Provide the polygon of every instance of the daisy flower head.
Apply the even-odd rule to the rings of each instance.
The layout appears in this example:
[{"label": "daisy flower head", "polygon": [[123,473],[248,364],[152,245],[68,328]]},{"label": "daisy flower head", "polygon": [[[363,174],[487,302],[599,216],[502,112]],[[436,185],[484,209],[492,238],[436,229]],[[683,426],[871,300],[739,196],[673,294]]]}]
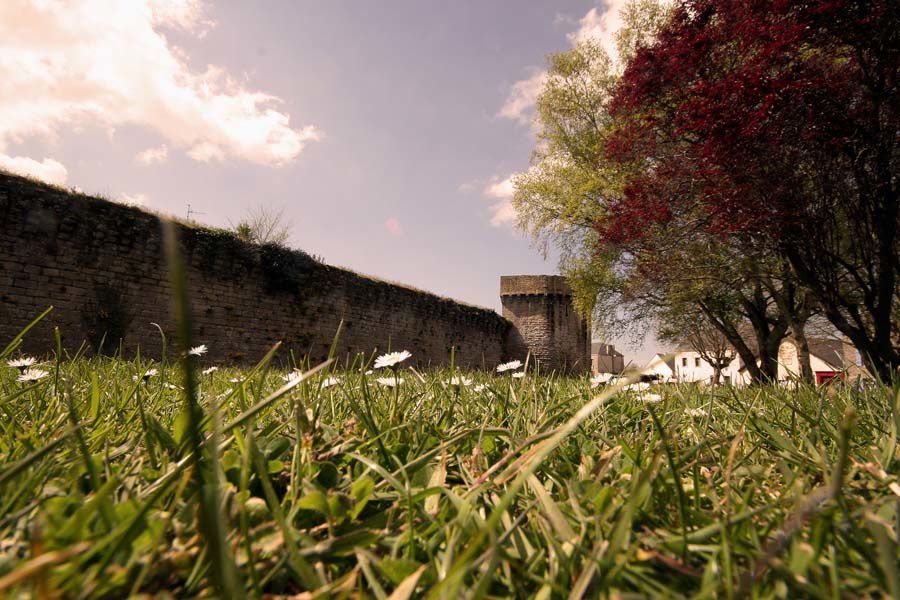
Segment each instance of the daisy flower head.
[{"label": "daisy flower head", "polygon": [[473,392],[480,393],[486,390],[489,387],[485,384],[479,384],[473,388]]},{"label": "daisy flower head", "polygon": [[662,396],[658,394],[654,394],[645,394],[641,396],[642,401],[646,403],[657,403],[662,401]]},{"label": "daisy flower head", "polygon": [[527,374],[523,371],[519,371],[521,372],[516,372],[512,374],[512,377],[518,379],[524,378]]},{"label": "daisy flower head", "polygon": [[233,378],[229,379],[229,382],[235,384],[239,384],[243,383],[244,380],[241,378]]},{"label": "daisy flower head", "polygon": [[288,373],[282,376],[282,379],[287,382],[292,382],[302,378],[304,373],[298,369],[295,369]]},{"label": "daisy flower head", "polygon": [[376,381],[381,385],[392,388],[405,382],[402,378],[384,377],[381,378],[377,378]]},{"label": "daisy flower head", "polygon": [[322,388],[327,388],[336,385],[340,384],[340,379],[336,377],[330,376],[323,380],[321,384]]},{"label": "daisy flower head", "polygon": [[513,361],[501,364],[496,368],[496,373],[501,373],[512,370],[516,370],[522,366],[522,362],[518,360]]},{"label": "daisy flower head", "polygon": [[685,414],[690,417],[695,418],[705,417],[706,411],[701,408],[693,408],[685,410]]},{"label": "daisy flower head", "polygon": [[219,367],[213,366],[203,370],[202,373],[204,375],[209,375],[217,371]]},{"label": "daisy flower head", "polygon": [[7,365],[12,368],[16,368],[22,370],[26,369],[35,365],[38,361],[33,357],[24,356],[17,359],[8,360]]},{"label": "daisy flower head", "polygon": [[609,383],[612,377],[612,375],[608,373],[600,373],[590,379],[590,384],[593,389],[601,385]]},{"label": "daisy flower head", "polygon": [[189,350],[188,354],[192,356],[201,356],[207,353],[208,351],[207,345],[203,344],[198,346],[194,347]]},{"label": "daisy flower head", "polygon": [[454,376],[445,382],[448,385],[456,387],[464,386],[467,387],[473,383],[472,379],[468,378],[464,376]]},{"label": "daisy flower head", "polygon": [[413,356],[410,352],[405,350],[398,352],[388,353],[380,356],[375,360],[374,367],[377,369],[389,367],[394,367]]},{"label": "daisy flower head", "polygon": [[641,382],[639,383],[633,383],[625,386],[623,389],[627,391],[644,391],[650,388],[650,384],[645,382]]},{"label": "daisy flower head", "polygon": [[26,369],[23,373],[18,376],[17,380],[18,382],[27,383],[38,381],[48,376],[50,374],[47,371],[39,369]]},{"label": "daisy flower head", "polygon": [[[140,378],[145,382],[149,380],[149,379],[158,375],[158,369],[153,368],[146,371],[142,374]],[[131,378],[135,381],[138,381],[138,376],[136,375]]]}]

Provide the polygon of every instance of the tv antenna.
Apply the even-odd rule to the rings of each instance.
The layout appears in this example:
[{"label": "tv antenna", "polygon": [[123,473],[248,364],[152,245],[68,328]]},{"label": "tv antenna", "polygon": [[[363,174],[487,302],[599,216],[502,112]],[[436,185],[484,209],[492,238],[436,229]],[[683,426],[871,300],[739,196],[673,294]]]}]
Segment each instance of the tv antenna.
[{"label": "tv antenna", "polygon": [[192,215],[204,215],[207,213],[192,210],[191,205],[192,204],[188,203],[187,208],[187,213],[186,217],[188,221],[192,220]]}]

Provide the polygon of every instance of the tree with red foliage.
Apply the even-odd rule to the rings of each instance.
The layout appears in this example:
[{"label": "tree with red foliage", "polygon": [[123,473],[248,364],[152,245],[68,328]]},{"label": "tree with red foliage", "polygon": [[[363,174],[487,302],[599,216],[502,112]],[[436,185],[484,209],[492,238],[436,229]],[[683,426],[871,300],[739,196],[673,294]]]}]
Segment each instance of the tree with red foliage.
[{"label": "tree with red foliage", "polygon": [[621,126],[606,146],[609,158],[634,167],[623,196],[598,229],[605,242],[630,243],[653,230],[652,224],[682,227],[739,240],[747,250],[770,251],[782,256],[833,325],[856,345],[869,368],[888,380],[900,365],[900,235],[900,199],[900,3],[893,0],[679,0],[670,19],[651,44],[638,50],[628,65],[611,105]]}]

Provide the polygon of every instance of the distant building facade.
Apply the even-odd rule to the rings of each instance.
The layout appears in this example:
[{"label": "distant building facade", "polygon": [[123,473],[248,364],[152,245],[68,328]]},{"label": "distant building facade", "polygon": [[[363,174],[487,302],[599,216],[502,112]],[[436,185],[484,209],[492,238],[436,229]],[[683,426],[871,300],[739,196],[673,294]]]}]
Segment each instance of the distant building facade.
[{"label": "distant building facade", "polygon": [[[810,364],[816,385],[823,385],[835,378],[842,377],[852,380],[869,376],[859,365],[858,351],[848,342],[834,339],[810,339],[808,343],[810,351]],[[646,374],[657,376],[660,381],[667,382],[712,384],[715,369],[697,351],[685,346],[681,346],[670,354],[656,354],[643,369]],[[778,381],[785,384],[795,381],[799,378],[799,361],[797,348],[793,340],[785,339],[780,346],[778,356]],[[751,378],[745,364],[739,356],[720,372],[720,384],[742,386],[750,383]]]}]

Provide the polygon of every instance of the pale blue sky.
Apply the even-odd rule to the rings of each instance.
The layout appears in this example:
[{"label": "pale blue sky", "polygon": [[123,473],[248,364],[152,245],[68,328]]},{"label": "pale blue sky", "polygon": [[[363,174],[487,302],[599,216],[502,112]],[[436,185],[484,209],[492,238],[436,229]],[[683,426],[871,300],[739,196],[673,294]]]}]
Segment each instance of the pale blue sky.
[{"label": "pale blue sky", "polygon": [[[145,0],[147,11],[123,11],[97,23],[106,0],[78,0],[82,15],[37,13],[32,0],[10,0],[21,15],[31,10],[42,23],[34,38],[18,34],[29,26],[19,22],[15,42],[0,43],[0,53],[40,56],[61,50],[66,70],[51,87],[37,88],[23,75],[11,84],[43,98],[56,96],[56,104],[4,107],[21,121],[0,118],[0,162],[37,160],[68,185],[116,198],[139,198],[146,207],[184,217],[189,203],[198,222],[227,227],[256,204],[282,208],[294,227],[290,243],[329,262],[497,310],[500,274],[555,273],[556,257],[546,260],[495,211],[503,199],[485,191],[527,165],[534,141],[528,122],[528,81],[541,71],[546,54],[571,48],[571,36],[609,16],[605,1],[467,0],[441,1],[287,0],[201,2],[197,0]],[[278,99],[264,106],[233,100],[258,91]],[[265,137],[252,146],[245,143],[245,127]],[[50,124],[45,131],[22,122],[38,119]],[[217,65],[220,74],[201,77],[209,65]],[[218,97],[210,99],[207,78]]]}]

